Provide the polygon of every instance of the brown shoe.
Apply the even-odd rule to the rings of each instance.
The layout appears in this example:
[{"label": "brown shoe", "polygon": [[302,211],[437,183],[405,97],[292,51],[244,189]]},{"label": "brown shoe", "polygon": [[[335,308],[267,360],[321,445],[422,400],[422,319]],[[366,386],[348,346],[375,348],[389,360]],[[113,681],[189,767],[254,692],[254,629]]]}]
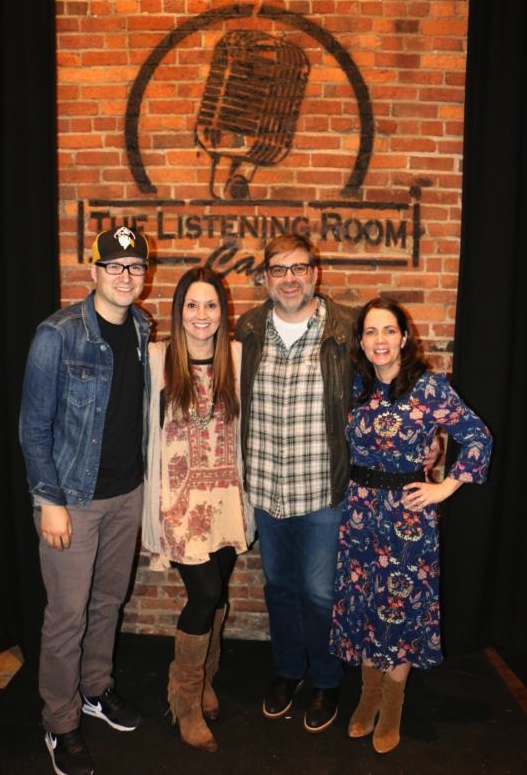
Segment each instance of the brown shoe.
[{"label": "brown shoe", "polygon": [[209,645],[210,633],[202,635],[191,635],[177,630],[175,638],[175,658],[169,670],[168,699],[172,716],[172,722],[179,724],[180,737],[184,743],[196,749],[209,753],[217,751],[218,745],[204,719],[201,707],[204,682],[204,665]]},{"label": "brown shoe", "polygon": [[323,689],[319,688],[314,688],[304,716],[304,728],[311,733],[317,733],[321,732],[331,725],[337,716],[338,709],[339,687]]},{"label": "brown shoe", "polygon": [[352,738],[358,738],[363,737],[369,734],[373,731],[376,717],[381,707],[381,692],[384,673],[368,665],[362,665],[362,688],[360,700],[350,719],[348,727],[348,736]]},{"label": "brown shoe", "polygon": [[295,679],[279,676],[270,685],[264,699],[263,706],[263,714],[268,718],[276,719],[282,717],[288,712],[292,705],[295,693],[299,690],[303,682],[303,679]]},{"label": "brown shoe", "polygon": [[385,674],[382,685],[382,698],[379,719],[375,727],[373,738],[373,746],[376,752],[382,754],[389,752],[399,744],[400,740],[400,724],[403,705],[406,680],[398,682],[392,680],[388,674]]}]

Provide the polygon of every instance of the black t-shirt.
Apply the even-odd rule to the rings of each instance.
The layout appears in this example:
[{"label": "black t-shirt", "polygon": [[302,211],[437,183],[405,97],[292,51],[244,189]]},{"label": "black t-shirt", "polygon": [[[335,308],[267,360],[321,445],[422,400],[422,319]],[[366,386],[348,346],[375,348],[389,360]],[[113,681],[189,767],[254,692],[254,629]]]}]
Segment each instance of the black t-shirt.
[{"label": "black t-shirt", "polygon": [[143,367],[141,363],[138,337],[131,312],[122,325],[112,324],[97,315],[102,336],[111,348],[114,362],[113,375],[103,434],[100,463],[94,498],[99,499],[125,494],[140,484],[144,474],[141,448],[143,428],[143,402],[144,380]]}]

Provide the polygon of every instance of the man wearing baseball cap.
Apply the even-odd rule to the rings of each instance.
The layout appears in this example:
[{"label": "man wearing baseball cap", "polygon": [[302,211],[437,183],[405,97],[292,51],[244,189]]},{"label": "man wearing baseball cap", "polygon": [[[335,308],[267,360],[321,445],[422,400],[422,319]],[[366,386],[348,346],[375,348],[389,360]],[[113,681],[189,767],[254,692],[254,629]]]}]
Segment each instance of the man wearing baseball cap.
[{"label": "man wearing baseball cap", "polygon": [[20,438],[34,510],[35,525],[39,535],[41,569],[47,595],[40,650],[39,689],[43,702],[45,738],[55,773],[65,775],[92,775],[94,765],[80,733],[81,713],[100,719],[119,731],[133,731],[141,722],[141,715],[116,693],[113,676],[113,655],[118,618],[128,589],[142,511],[143,485],[144,419],[150,393],[146,351],[151,326],[147,317],[134,303],[142,293],[150,250],[145,236],[124,226],[98,233],[92,248],[91,276],[95,287],[84,300],[57,311],[38,325],[27,357],[20,414]]}]

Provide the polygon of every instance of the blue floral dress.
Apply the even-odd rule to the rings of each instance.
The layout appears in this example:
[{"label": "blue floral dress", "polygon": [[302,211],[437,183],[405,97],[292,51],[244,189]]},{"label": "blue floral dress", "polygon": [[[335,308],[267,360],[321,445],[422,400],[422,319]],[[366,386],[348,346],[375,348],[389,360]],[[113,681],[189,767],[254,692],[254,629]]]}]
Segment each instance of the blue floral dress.
[{"label": "blue floral dress", "polygon": [[[407,662],[418,668],[429,668],[441,662],[439,591],[439,552],[437,503],[418,511],[408,510],[402,505],[402,490],[369,488],[352,482],[347,488],[340,531],[330,651],[350,664],[359,665],[366,658],[378,669],[385,670]],[[388,400],[388,386],[377,381],[370,401],[357,407],[349,414],[346,432],[353,464],[393,472],[408,472],[423,468],[426,448],[438,427],[442,427],[460,446],[457,459],[447,474],[462,482],[483,483],[486,479],[493,440],[486,426],[450,386],[446,376],[425,371],[409,393],[392,404]],[[360,378],[354,384],[354,396],[360,393]]]}]

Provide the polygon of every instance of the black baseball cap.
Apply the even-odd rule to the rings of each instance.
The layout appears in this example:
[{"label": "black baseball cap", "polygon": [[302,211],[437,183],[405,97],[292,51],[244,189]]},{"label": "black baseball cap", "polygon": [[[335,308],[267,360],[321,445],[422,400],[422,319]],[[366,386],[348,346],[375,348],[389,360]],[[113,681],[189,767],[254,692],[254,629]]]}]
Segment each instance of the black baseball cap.
[{"label": "black baseball cap", "polygon": [[108,230],[100,232],[97,236],[92,247],[92,256],[95,264],[104,264],[122,258],[139,258],[144,264],[148,264],[149,248],[146,238],[142,234],[131,231],[128,227],[123,226],[115,230]]}]

